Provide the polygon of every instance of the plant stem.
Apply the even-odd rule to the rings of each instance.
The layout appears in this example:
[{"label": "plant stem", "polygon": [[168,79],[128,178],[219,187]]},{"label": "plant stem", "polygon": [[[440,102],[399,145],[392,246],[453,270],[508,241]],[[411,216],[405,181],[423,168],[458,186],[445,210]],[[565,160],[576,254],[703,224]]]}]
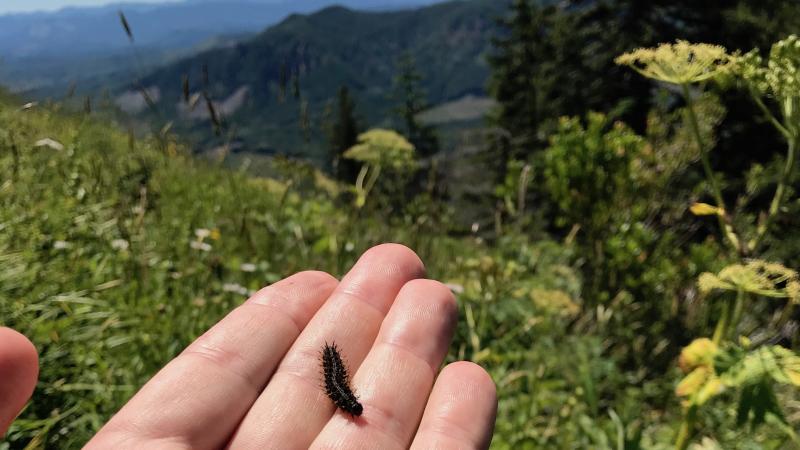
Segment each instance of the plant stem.
[{"label": "plant stem", "polygon": [[[707,181],[711,189],[711,192],[717,204],[716,206],[722,209],[727,215],[727,211],[720,187],[715,178],[710,163],[708,153],[708,149],[701,135],[699,124],[694,108],[694,104],[690,93],[688,84],[681,85],[683,95],[687,105],[687,114],[691,130],[698,145],[700,157]],[[717,215],[720,227],[724,234],[737,252],[742,253],[741,244],[735,232],[730,224],[726,222],[722,214]]]},{"label": "plant stem", "polygon": [[719,345],[722,341],[723,338],[727,335],[727,331],[730,325],[732,310],[731,312],[732,306],[730,302],[724,302],[722,314],[720,319],[716,326],[712,340],[715,344]]},{"label": "plant stem", "polygon": [[679,430],[675,445],[675,450],[684,450],[688,447],[696,418],[697,412],[697,406],[690,406],[685,413]]},{"label": "plant stem", "polygon": [[729,324],[729,330],[726,330],[723,338],[729,337],[730,333],[730,329],[735,331],[738,327],[741,317],[746,297],[745,292],[741,288],[738,289],[736,299],[733,310],[732,318]]},{"label": "plant stem", "polygon": [[779,211],[783,200],[787,184],[794,170],[798,140],[796,136],[788,139],[788,147],[786,160],[784,168],[766,217],[758,226],[756,236],[748,245],[750,249],[755,249],[768,230],[771,223]]},{"label": "plant stem", "polygon": [[749,90],[751,96],[759,108],[767,119],[785,138],[788,141],[792,139],[791,134],[788,129],[781,124],[769,109],[763,101],[758,93],[756,93],[751,87]]}]

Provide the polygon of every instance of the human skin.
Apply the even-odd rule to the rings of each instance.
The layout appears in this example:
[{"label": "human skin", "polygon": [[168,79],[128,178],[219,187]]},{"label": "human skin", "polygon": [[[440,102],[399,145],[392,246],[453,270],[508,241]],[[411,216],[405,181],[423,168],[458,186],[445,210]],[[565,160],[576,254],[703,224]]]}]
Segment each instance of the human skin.
[{"label": "human skin", "polygon": [[[398,244],[384,244],[368,250],[340,282],[324,272],[302,272],[266,287],[231,312],[156,374],[87,444],[87,449],[189,449],[350,448],[389,449],[402,448],[437,449],[488,448],[494,425],[497,402],[494,383],[484,369],[470,362],[455,362],[439,370],[452,338],[457,318],[456,301],[449,289],[437,281],[424,279],[424,266],[415,253]],[[326,342],[334,342],[341,350],[352,376],[350,381],[364,408],[359,418],[336,409],[321,387],[320,352]],[[19,363],[16,386],[33,388],[36,374],[30,370],[30,350],[7,350],[13,345],[31,345],[24,338],[11,346],[0,338],[0,358],[8,351]],[[16,402],[0,404],[0,419],[14,416],[30,394],[21,389]],[[0,394],[6,381],[0,378]],[[5,365],[0,359],[0,375]]]}]

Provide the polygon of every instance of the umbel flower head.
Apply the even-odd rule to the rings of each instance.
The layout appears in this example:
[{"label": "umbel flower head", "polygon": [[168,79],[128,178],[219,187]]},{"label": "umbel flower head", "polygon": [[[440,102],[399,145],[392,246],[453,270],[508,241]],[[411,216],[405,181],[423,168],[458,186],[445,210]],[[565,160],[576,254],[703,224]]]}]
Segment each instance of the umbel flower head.
[{"label": "umbel flower head", "polygon": [[627,65],[646,77],[669,83],[682,85],[704,81],[713,78],[722,72],[732,60],[724,47],[707,44],[693,44],[679,39],[675,44],[662,44],[655,48],[640,48],[615,58],[615,62],[620,65]]},{"label": "umbel flower head", "polygon": [[800,279],[798,273],[779,264],[766,262],[761,260],[752,260],[743,265],[737,264],[728,266],[721,270],[718,274],[704,273],[699,277],[698,284],[699,289],[703,294],[716,290],[735,291],[742,291],[761,296],[775,298],[784,298],[794,303],[800,303]]},{"label": "umbel flower head", "polygon": [[785,39],[777,42],[772,46],[768,60],[765,62],[758,52],[754,50],[735,59],[734,71],[761,94],[768,94],[778,99],[797,96],[800,89],[800,38],[795,35],[791,35]]},{"label": "umbel flower head", "polygon": [[755,94],[772,99],[780,109],[783,119],[784,134],[788,134],[792,137],[800,134],[800,38],[794,34],[783,40],[779,41],[772,46],[769,56],[766,60],[755,50],[734,58],[730,73],[735,77],[744,82]]},{"label": "umbel flower head", "polygon": [[390,167],[396,170],[406,170],[414,166],[415,147],[403,137],[394,131],[382,129],[373,129],[358,135],[358,144],[346,151],[343,157],[373,165]]}]

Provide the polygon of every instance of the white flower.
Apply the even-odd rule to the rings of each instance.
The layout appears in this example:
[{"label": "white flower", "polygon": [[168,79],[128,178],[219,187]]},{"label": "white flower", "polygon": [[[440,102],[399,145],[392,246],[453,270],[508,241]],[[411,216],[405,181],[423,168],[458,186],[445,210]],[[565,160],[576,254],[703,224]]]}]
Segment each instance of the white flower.
[{"label": "white flower", "polygon": [[111,243],[111,247],[114,249],[118,250],[123,251],[127,250],[129,247],[129,243],[127,240],[123,239],[114,239]]},{"label": "white flower", "polygon": [[189,246],[193,249],[208,252],[212,249],[211,245],[204,242],[196,241],[192,241]]},{"label": "white flower", "polygon": [[195,230],[195,236],[200,240],[202,240],[210,236],[211,232],[210,230],[204,228],[200,228]]},{"label": "white flower", "polygon": [[255,272],[256,270],[256,265],[251,263],[244,263],[240,265],[240,270],[244,272]]},{"label": "white flower", "polygon": [[455,283],[445,283],[445,286],[449,288],[454,294],[461,294],[463,293],[465,289],[463,285]]},{"label": "white flower", "polygon": [[63,241],[59,240],[54,242],[53,247],[54,249],[61,250],[71,248],[72,244],[66,241]]},{"label": "white flower", "polygon": [[223,292],[230,292],[245,296],[249,296],[250,292],[247,288],[236,283],[225,283],[222,287]]}]

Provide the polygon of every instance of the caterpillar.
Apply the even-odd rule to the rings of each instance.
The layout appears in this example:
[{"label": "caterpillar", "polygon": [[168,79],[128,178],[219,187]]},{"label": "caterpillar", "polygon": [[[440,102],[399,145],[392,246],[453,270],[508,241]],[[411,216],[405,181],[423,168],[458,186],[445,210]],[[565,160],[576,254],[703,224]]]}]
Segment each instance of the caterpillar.
[{"label": "caterpillar", "polygon": [[343,362],[338,348],[335,343],[329,344],[326,342],[321,355],[321,362],[324,378],[324,385],[326,394],[336,406],[349,414],[353,417],[360,416],[363,411],[363,407],[352,390],[349,384],[349,375],[346,367]]}]

